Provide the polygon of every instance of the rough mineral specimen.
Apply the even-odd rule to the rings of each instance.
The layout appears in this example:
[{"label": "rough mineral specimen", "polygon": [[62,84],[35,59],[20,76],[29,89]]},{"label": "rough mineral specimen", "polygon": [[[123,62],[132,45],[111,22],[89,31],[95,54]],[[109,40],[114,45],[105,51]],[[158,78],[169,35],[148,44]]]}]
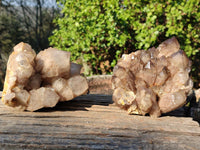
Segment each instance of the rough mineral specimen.
[{"label": "rough mineral specimen", "polygon": [[142,50],[137,51],[130,54],[124,54],[115,67],[114,67],[112,80],[114,92],[113,93],[113,101],[121,108],[127,110],[129,114],[138,114],[143,115],[148,114],[152,117],[157,117],[161,115],[161,113],[166,113],[174,110],[184,105],[186,101],[186,97],[188,93],[193,87],[193,83],[189,75],[191,65],[191,61],[188,59],[183,50],[180,50],[180,46],[176,38],[172,37],[173,38],[167,40],[162,43],[156,48],[152,48],[146,51]]},{"label": "rough mineral specimen", "polygon": [[88,89],[88,84],[86,78],[80,75],[81,65],[70,62],[70,53],[65,51],[58,50],[54,48],[49,48],[41,52],[37,55],[30,45],[22,42],[14,47],[14,52],[12,52],[10,56],[7,64],[7,68],[2,98],[3,103],[7,105],[12,107],[17,108],[24,110],[34,111],[40,109],[44,107],[53,107],[60,101],[67,101],[86,93]]}]

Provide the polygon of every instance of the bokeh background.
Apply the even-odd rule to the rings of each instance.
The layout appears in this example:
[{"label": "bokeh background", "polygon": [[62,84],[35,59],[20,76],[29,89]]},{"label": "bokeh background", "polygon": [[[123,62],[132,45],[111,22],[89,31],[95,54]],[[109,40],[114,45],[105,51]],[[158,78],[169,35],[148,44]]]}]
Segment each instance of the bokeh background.
[{"label": "bokeh background", "polygon": [[113,67],[116,65],[118,59],[125,53],[130,53],[140,49],[148,49],[153,46],[156,47],[163,41],[174,36],[177,38],[181,46],[181,48],[192,61],[192,66],[191,75],[193,79],[195,88],[199,88],[200,74],[200,0],[112,0],[27,0],[0,0],[0,88],[2,91],[8,57],[12,50],[13,46],[22,41],[30,44],[37,53],[41,50],[45,49],[51,46],[56,47],[62,50],[70,51],[72,55],[72,61],[76,62],[83,65],[84,75],[89,76],[99,74],[112,74]]}]

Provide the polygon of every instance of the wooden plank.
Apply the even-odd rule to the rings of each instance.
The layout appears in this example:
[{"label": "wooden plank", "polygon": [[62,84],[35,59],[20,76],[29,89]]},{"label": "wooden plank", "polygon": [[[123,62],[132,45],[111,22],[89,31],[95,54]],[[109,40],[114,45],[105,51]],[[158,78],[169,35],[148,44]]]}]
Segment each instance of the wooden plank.
[{"label": "wooden plank", "polygon": [[0,102],[0,145],[1,149],[82,149],[165,149],[181,149],[199,149],[200,145],[200,131],[199,124],[190,117],[183,117],[182,110],[178,111],[174,114],[166,115],[156,119],[153,119],[147,116],[128,115],[125,111],[121,110],[113,104],[111,95],[84,95],[71,101],[58,103],[55,108],[50,108],[42,109],[36,112],[21,112],[6,107]]},{"label": "wooden plank", "polygon": [[112,80],[112,75],[96,75],[88,77],[87,78],[87,79],[89,87],[89,93],[92,94],[101,94],[112,95],[113,92],[111,78]]}]

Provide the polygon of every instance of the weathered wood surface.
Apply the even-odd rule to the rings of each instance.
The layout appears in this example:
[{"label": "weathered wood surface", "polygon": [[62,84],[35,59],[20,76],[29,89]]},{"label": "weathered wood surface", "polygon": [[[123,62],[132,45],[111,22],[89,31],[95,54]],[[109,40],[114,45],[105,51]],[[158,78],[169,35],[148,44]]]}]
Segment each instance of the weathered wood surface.
[{"label": "weathered wood surface", "polygon": [[170,150],[174,149],[179,150],[196,150],[200,149],[200,131],[199,124],[190,117],[183,117],[183,113],[180,109],[174,113],[169,114],[156,119],[153,119],[148,116],[144,116],[128,115],[125,111],[121,110],[113,104],[111,96],[101,95],[86,95],[77,98],[71,101],[59,103],[55,108],[42,109],[42,110],[35,112],[18,112],[6,107],[0,102],[0,149],[10,150],[11,149],[147,149]]},{"label": "weathered wood surface", "polygon": [[87,78],[87,79],[89,87],[89,93],[92,94],[101,94],[112,95],[113,92],[111,78],[112,80],[112,75],[96,75],[88,77]]}]

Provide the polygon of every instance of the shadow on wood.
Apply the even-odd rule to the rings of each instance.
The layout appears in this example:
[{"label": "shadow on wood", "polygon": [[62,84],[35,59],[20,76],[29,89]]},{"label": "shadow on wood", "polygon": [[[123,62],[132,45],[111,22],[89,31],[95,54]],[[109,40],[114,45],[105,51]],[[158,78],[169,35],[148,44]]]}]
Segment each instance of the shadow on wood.
[{"label": "shadow on wood", "polygon": [[63,102],[59,102],[54,108],[43,108],[37,111],[38,112],[45,112],[62,111],[77,111],[81,110],[84,111],[88,111],[87,107],[88,108],[89,108],[94,105],[98,105],[107,106],[110,104],[113,104],[112,97],[111,95],[92,94],[91,94],[86,95],[80,96],[72,100]]},{"label": "shadow on wood", "polygon": [[[110,107],[108,106],[111,104],[115,105],[113,101],[112,102],[112,97],[111,95],[94,94],[90,94],[86,95],[80,96],[72,100],[64,102],[59,102],[55,107],[51,108],[43,108],[35,112],[46,112],[63,111],[90,111],[87,109],[93,106],[93,105],[106,106]],[[190,118],[192,117],[191,114],[187,114],[186,109],[188,109],[184,106],[180,108],[175,110],[168,113],[162,114],[161,118],[162,117],[168,117],[166,116],[173,117],[185,117]],[[128,115],[125,110],[121,110],[122,112]],[[200,125],[200,122],[197,120],[193,118],[194,121],[197,121]],[[120,107],[115,109],[119,109],[120,111]],[[151,116],[147,115],[145,115],[149,117]],[[130,116],[132,116],[131,114]]]}]

